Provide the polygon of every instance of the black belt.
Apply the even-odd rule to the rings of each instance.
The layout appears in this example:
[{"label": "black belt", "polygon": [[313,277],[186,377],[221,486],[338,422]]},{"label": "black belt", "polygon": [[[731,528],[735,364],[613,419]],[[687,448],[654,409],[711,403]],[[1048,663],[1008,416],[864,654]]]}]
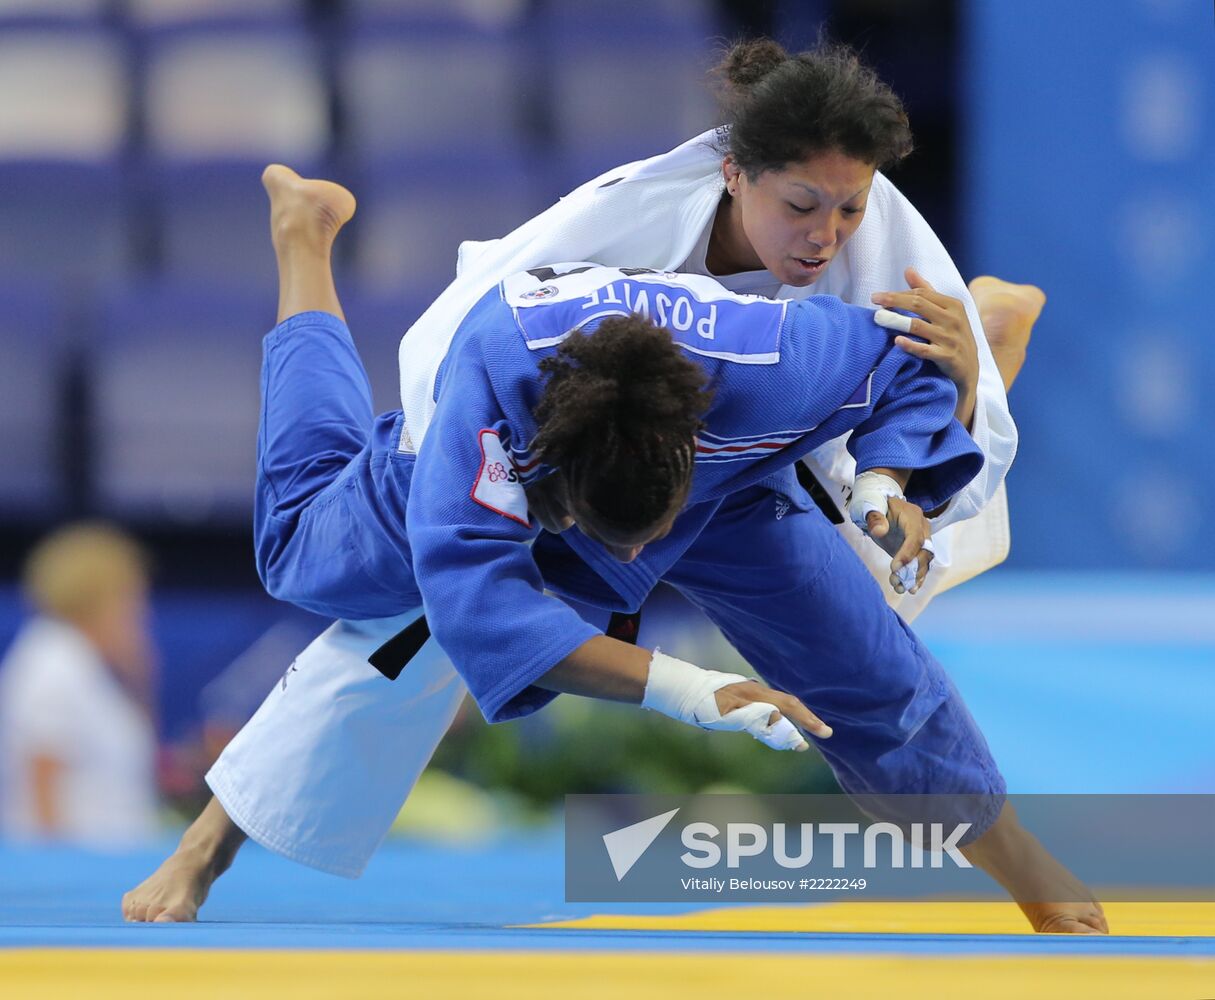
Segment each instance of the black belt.
[{"label": "black belt", "polygon": [[[372,653],[367,661],[389,680],[396,680],[404,669],[431,636],[426,616],[422,615],[403,630],[395,635]],[[606,631],[607,636],[635,645],[639,633],[641,613],[637,611],[629,614],[613,612]]]},{"label": "black belt", "polygon": [[391,638],[371,654],[367,661],[390,680],[395,680],[430,637],[430,631],[426,616],[422,615],[403,630]]},{"label": "black belt", "polygon": [[817,506],[833,525],[844,524],[844,517],[835,503],[822,485],[804,462],[797,462],[795,468],[799,483],[809,494]]},{"label": "black belt", "polygon": [[[368,662],[390,680],[395,680],[430,637],[430,628],[423,614],[403,630],[388,640],[368,657]],[[798,481],[832,524],[844,524],[843,516],[824,488],[803,461],[795,465]],[[605,633],[609,637],[636,645],[640,627],[641,611],[630,613],[613,612]]]}]

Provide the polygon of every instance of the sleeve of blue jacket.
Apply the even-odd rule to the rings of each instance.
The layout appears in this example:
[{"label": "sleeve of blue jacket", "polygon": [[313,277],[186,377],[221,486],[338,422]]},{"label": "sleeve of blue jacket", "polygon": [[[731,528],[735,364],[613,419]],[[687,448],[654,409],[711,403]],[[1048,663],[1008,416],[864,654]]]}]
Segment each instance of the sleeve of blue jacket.
[{"label": "sleeve of blue jacket", "polygon": [[789,332],[782,344],[782,366],[805,387],[832,384],[857,387],[849,400],[824,427],[852,412],[864,416],[853,426],[847,444],[859,472],[880,467],[914,470],[906,491],[907,498],[927,510],[945,503],[980,472],[985,457],[954,415],[957,399],[955,386],[934,364],[918,359],[893,344],[891,334],[874,323],[872,310],[850,306],[828,297],[818,296],[796,303]]},{"label": "sleeve of blue jacket", "polygon": [[[955,386],[931,365],[894,347],[875,374],[875,381],[886,382],[868,417],[853,430],[846,445],[857,462],[857,473],[874,468],[913,469],[905,491],[907,499],[928,511],[945,503],[976,476],[984,464],[984,456],[954,415],[957,397]],[[884,368],[892,371],[891,377],[884,379]]]},{"label": "sleeve of blue jacket", "polygon": [[452,660],[488,721],[497,722],[535,712],[556,695],[530,685],[590,638],[602,634],[556,598],[544,595],[542,578],[529,548],[539,529],[529,523],[523,486],[513,477],[502,447],[509,443],[509,432],[482,366],[465,353],[445,376],[443,391],[417,459],[407,510],[407,525],[417,581],[432,634]]}]

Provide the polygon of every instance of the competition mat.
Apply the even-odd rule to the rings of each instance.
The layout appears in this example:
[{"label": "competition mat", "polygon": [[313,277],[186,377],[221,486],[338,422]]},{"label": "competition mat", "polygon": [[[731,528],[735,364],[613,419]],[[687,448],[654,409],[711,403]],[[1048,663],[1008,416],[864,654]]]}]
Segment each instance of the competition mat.
[{"label": "competition mat", "polygon": [[[121,894],[147,877],[173,847],[172,840],[136,854],[106,855],[51,848],[0,848],[0,1000],[133,1000],[372,998],[489,998],[493,1000],[804,997],[1054,1000],[1215,1000],[1215,903],[1107,903],[1111,936],[1035,936],[1011,902],[828,902],[811,906],[598,905],[565,903],[563,830],[558,826],[459,847],[392,839],[357,882],[321,875],[249,845],[214,890],[196,925],[124,925],[119,910]],[[1211,787],[1210,705],[1215,704],[1215,577],[1118,579],[1038,576],[976,582],[939,600],[916,626],[946,663],[976,713],[1013,788],[1043,792],[1203,792]],[[1128,706],[1151,720],[1149,735],[1127,729]]]},{"label": "competition mat", "polygon": [[1031,935],[1012,903],[829,903],[811,906],[734,906],[708,909],[649,904],[608,907],[564,902],[561,830],[456,849],[400,840],[384,847],[361,880],[351,882],[309,871],[250,845],[214,890],[196,925],[123,924],[119,912],[120,894],[149,874],[172,845],[136,854],[104,855],[49,848],[0,850],[0,998],[21,998],[248,998],[395,997],[596,998],[813,996],[975,998],[1215,998],[1215,903],[1114,903],[1107,906],[1111,937]]}]

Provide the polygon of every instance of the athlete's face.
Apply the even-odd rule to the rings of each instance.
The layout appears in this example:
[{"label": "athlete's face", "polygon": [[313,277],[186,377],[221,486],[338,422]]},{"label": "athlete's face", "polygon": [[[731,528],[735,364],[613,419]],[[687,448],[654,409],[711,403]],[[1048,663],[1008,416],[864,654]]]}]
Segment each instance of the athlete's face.
[{"label": "athlete's face", "polygon": [[666,537],[672,529],[678,512],[649,529],[640,532],[625,534],[606,526],[597,523],[593,513],[585,512],[581,518],[575,513],[574,519],[581,532],[592,540],[600,543],[617,560],[624,563],[630,563],[641,553],[645,545],[658,541]]},{"label": "athlete's face", "polygon": [[588,538],[603,545],[612,556],[620,562],[629,563],[636,559],[646,545],[663,539],[670,533],[678,516],[686,502],[691,481],[674,497],[668,511],[661,521],[647,528],[632,532],[627,532],[603,522],[590,507],[583,503],[579,497],[571,492],[568,509],[573,522]]},{"label": "athlete's face", "polygon": [[820,277],[863,220],[875,167],[837,151],[819,154],[777,170],[768,170],[751,179],[727,156],[722,167],[731,201],[722,208],[728,215],[722,227],[720,249],[740,270],[766,268],[785,284],[797,287],[809,286]]}]

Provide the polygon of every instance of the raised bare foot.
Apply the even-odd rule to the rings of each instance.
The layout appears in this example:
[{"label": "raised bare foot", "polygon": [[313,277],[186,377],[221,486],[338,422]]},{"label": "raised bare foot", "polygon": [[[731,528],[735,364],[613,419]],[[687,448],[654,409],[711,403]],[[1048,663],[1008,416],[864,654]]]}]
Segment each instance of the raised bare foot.
[{"label": "raised bare foot", "polygon": [[1046,301],[1046,296],[1040,288],[1027,284],[1014,284],[992,276],[981,276],[972,280],[968,286],[975,300],[986,336],[1006,388],[1011,388],[1025,360],[1032,331]]},{"label": "raised bare foot", "polygon": [[976,302],[989,342],[1019,342],[1023,349],[1028,343],[1033,326],[1046,302],[1045,293],[1036,286],[1028,284],[1015,284],[987,275],[974,278],[968,286]]},{"label": "raised bare foot", "polygon": [[281,253],[292,245],[302,243],[310,249],[327,253],[341,227],[355,214],[356,200],[351,192],[339,184],[324,180],[303,178],[288,167],[272,163],[262,173],[262,183],[270,199],[271,235],[276,251]]}]

